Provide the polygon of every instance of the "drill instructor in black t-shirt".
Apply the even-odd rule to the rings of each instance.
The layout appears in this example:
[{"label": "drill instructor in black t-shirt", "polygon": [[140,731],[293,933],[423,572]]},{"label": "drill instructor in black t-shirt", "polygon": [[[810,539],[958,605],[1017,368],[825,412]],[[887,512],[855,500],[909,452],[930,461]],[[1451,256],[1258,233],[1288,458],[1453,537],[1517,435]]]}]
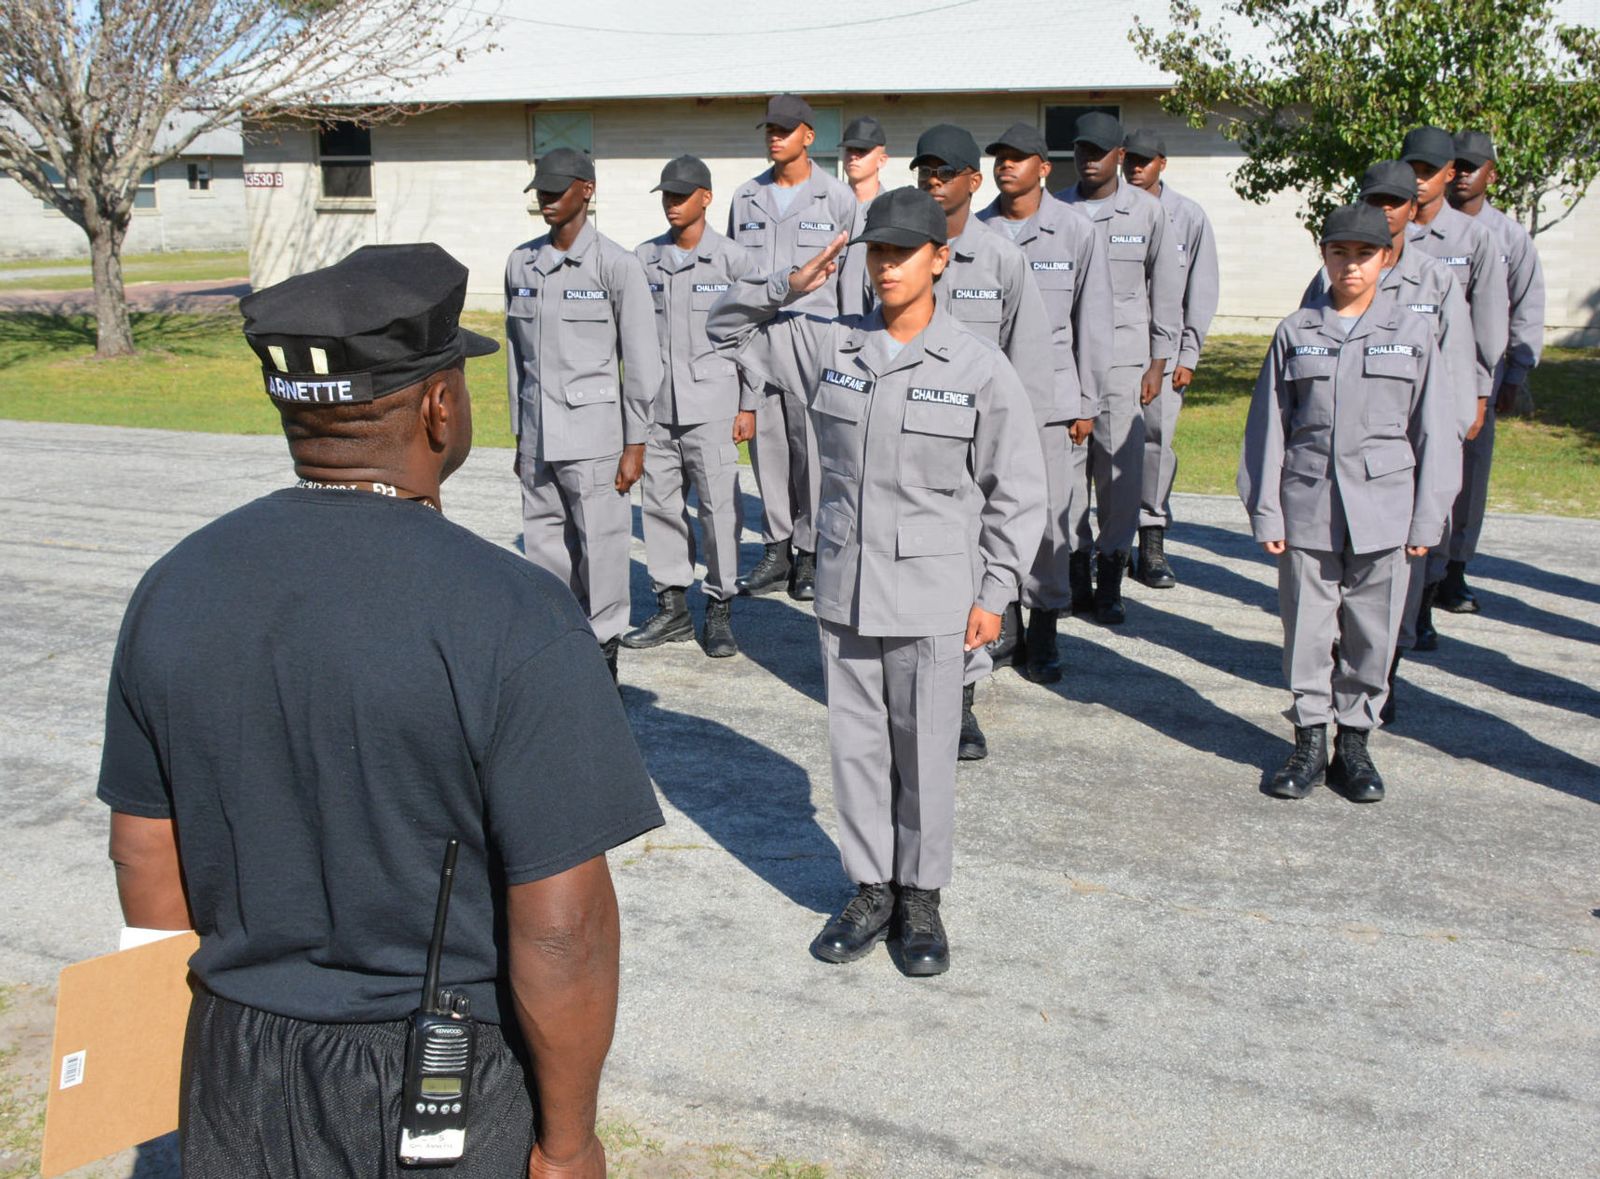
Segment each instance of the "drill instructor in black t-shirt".
[{"label": "drill instructor in black t-shirt", "polygon": [[242,300],[246,334],[279,412],[300,483],[256,500],[192,534],[149,570],[131,597],[112,667],[99,795],[112,809],[111,848],[124,915],[130,926],[198,931],[191,967],[198,982],[186,1039],[180,1134],[185,1179],[263,1175],[396,1177],[406,1018],[419,1004],[441,859],[448,838],[461,840],[440,982],[468,998],[479,1029],[463,1152],[452,1179],[604,1175],[604,1153],[594,1133],[599,1076],[614,1031],[620,923],[604,852],[663,821],[592,630],[568,589],[548,573],[443,518],[439,484],[464,461],[472,441],[464,358],[494,351],[495,343],[459,327],[467,270],[436,245],[365,247],[331,267],[292,279]]}]

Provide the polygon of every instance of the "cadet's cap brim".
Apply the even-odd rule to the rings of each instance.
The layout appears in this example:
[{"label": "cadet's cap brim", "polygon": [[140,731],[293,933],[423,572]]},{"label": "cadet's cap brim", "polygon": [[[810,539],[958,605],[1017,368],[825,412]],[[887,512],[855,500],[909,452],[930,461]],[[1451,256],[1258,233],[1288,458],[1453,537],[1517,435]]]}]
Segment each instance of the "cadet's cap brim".
[{"label": "cadet's cap brim", "polygon": [[1495,159],[1494,156],[1474,151],[1457,149],[1456,156],[1458,161],[1470,164],[1474,171],[1482,165]]},{"label": "cadet's cap brim", "polygon": [[915,248],[924,243],[936,240],[925,232],[896,226],[882,226],[865,230],[862,234],[854,238],[847,244],[852,245],[862,243],[879,242],[907,248]]},{"label": "cadet's cap brim", "polygon": [[804,119],[791,116],[774,115],[769,117],[765,117],[756,124],[757,129],[769,126],[776,126],[788,133],[805,123]]},{"label": "cadet's cap brim", "polygon": [[671,179],[663,181],[653,188],[651,192],[666,192],[678,195],[687,195],[695,191],[702,186],[690,180],[684,179]]},{"label": "cadet's cap brim", "polygon": [[863,138],[846,138],[841,140],[840,147],[845,147],[857,149],[867,150],[881,145],[874,141]]},{"label": "cadet's cap brim", "polygon": [[1400,156],[1401,161],[1408,164],[1418,162],[1424,163],[1436,169],[1444,167],[1453,163],[1456,157],[1454,149],[1446,156],[1439,152],[1422,149],[1414,149]]},{"label": "cadet's cap brim", "polygon": [[587,177],[571,176],[558,173],[537,173],[523,191],[527,192],[536,190],[554,192],[565,192],[575,181],[588,179]]},{"label": "cadet's cap brim", "polygon": [[464,346],[466,356],[473,357],[489,355],[498,351],[500,346],[496,340],[465,328],[459,328],[459,334]]}]

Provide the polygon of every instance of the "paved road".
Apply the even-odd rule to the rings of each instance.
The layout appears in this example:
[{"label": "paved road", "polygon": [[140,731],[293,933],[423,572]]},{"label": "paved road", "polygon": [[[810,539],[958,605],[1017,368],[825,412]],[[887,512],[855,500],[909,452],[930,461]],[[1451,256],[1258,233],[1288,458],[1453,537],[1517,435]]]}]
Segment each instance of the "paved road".
[{"label": "paved road", "polygon": [[[245,277],[175,282],[129,282],[125,288],[128,305],[134,311],[198,312],[225,311],[236,307],[240,298],[252,289]],[[93,291],[84,289],[64,291],[15,289],[0,289],[0,312],[14,313],[65,314],[90,312],[93,307]]]},{"label": "paved road", "polygon": [[[1232,500],[1180,496],[1171,552],[1183,586],[1164,593],[1133,587],[1126,628],[1064,627],[1068,682],[1052,692],[1002,671],[978,695],[994,756],[961,772],[956,883],[945,895],[955,968],[940,980],[906,980],[883,953],[851,968],[825,968],[804,951],[822,916],[840,898],[814,622],[788,600],[740,603],[734,615],[746,656],[715,665],[690,645],[622,656],[626,704],[665,803],[669,826],[613,858],[626,919],[624,1000],[604,1100],[617,1116],[697,1142],[727,1141],[880,1176],[1564,1176],[1595,1173],[1600,1148],[1600,591],[1590,576],[1600,549],[1600,521],[1491,520],[1478,570],[1485,615],[1443,619],[1443,649],[1407,668],[1400,726],[1374,741],[1392,799],[1363,809],[1322,790],[1301,804],[1263,797],[1258,783],[1287,750],[1272,577]],[[290,478],[281,441],[0,422],[5,474],[0,626],[5,645],[0,771],[14,836],[0,865],[0,979],[47,981],[61,964],[110,947],[118,923],[94,783],[104,677],[122,605],[143,567],[195,526]],[[508,452],[480,451],[446,489],[447,514],[506,544],[519,523]],[[636,618],[645,612],[646,579],[635,564]]]}]

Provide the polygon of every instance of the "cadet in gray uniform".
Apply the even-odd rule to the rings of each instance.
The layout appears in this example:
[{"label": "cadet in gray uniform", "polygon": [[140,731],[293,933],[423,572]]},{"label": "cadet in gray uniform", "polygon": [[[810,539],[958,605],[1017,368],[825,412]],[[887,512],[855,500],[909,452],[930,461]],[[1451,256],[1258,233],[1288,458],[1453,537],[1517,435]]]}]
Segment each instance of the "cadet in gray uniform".
[{"label": "cadet in gray uniform", "polygon": [[[808,148],[814,141],[815,113],[804,99],[789,93],[771,97],[762,123],[772,168],[738,188],[730,204],[728,236],[751,252],[759,273],[786,271],[820,251],[839,233],[851,231],[856,219],[856,200],[847,187],[811,163]],[[814,591],[814,513],[819,475],[815,468],[815,438],[805,410],[805,391],[769,384],[760,392],[757,407],[757,432],[749,450],[763,504],[765,552],[759,564],[737,582],[741,591],[750,594],[768,594],[787,584],[792,598],[811,601]],[[835,275],[797,307],[786,310],[782,321],[802,313],[832,318],[840,312],[838,279]]]},{"label": "cadet in gray uniform", "polygon": [[565,580],[586,612],[615,677],[618,643],[628,624],[631,515],[628,492],[642,474],[652,406],[663,376],[650,296],[638,258],[595,230],[586,217],[595,186],[593,160],[584,152],[557,148],[539,159],[531,184],[550,232],[515,248],[508,258],[505,280],[511,425],[517,440],[516,466],[522,485],[524,551],[529,560]]},{"label": "cadet in gray uniform", "polygon": [[[1067,422],[1080,408],[1056,387],[1051,329],[1045,307],[1025,254],[1005,234],[992,230],[970,213],[973,196],[982,183],[981,155],[973,137],[962,128],[940,123],[919,136],[912,164],[920,187],[938,203],[946,216],[948,261],[939,284],[947,310],[962,326],[1005,352],[1029,396],[1039,430],[1054,428],[1065,436]],[[1014,600],[1004,612],[1001,636],[992,647],[972,652],[967,658],[959,753],[961,761],[986,757],[986,740],[973,711],[975,687],[997,663],[1015,655],[1021,631],[1020,608]]]},{"label": "cadet in gray uniform", "polygon": [[[1442,260],[1463,288],[1473,324],[1477,358],[1475,390],[1478,401],[1476,419],[1467,432],[1463,455],[1476,452],[1475,442],[1490,420],[1490,404],[1496,372],[1506,352],[1509,335],[1509,296],[1500,246],[1494,235],[1477,220],[1451,207],[1444,197],[1455,176],[1455,147],[1453,135],[1441,128],[1424,126],[1411,130],[1404,139],[1401,159],[1412,167],[1418,179],[1418,205],[1409,235],[1409,244]],[[1447,570],[1448,548],[1442,545],[1430,551],[1418,625],[1419,641],[1424,635],[1436,643],[1430,610]]]},{"label": "cadet in gray uniform", "polygon": [[782,335],[770,331],[775,317],[826,281],[845,235],[793,274],[779,270],[764,284],[742,283],[710,313],[709,335],[750,365],[807,389],[823,461],[816,601],[824,655],[832,766],[843,866],[858,892],[814,940],[812,952],[830,963],[859,959],[884,937],[896,913],[904,967],[913,976],[945,971],[950,955],[939,911],[940,889],[951,881],[958,694],[966,652],[992,640],[1039,543],[1045,508],[1043,473],[1029,398],[1003,352],[958,326],[934,282],[947,260],[945,212],[925,193],[905,187],[877,198],[862,230],[880,303],[870,315],[834,321],[803,315]]},{"label": "cadet in gray uniform", "polygon": [[[1416,206],[1416,179],[1410,166],[1398,161],[1383,161],[1367,169],[1361,180],[1360,199],[1383,211],[1391,237],[1387,264],[1379,281],[1380,290],[1392,296],[1398,305],[1421,318],[1432,327],[1439,350],[1445,388],[1453,394],[1459,440],[1475,419],[1477,405],[1473,375],[1476,358],[1470,315],[1461,288],[1442,262],[1423,251],[1406,248],[1410,221]],[[1396,720],[1396,673],[1403,653],[1417,646],[1416,621],[1425,582],[1425,561],[1407,561],[1405,609],[1390,670],[1387,696],[1379,719],[1387,726]],[[1319,271],[1307,288],[1301,307],[1319,306],[1329,297],[1326,271]]]},{"label": "cadet in gray uniform", "polygon": [[[845,128],[840,144],[843,166],[848,184],[857,203],[856,216],[851,235],[857,236],[863,227],[867,207],[882,191],[881,174],[889,159],[886,133],[878,120],[870,116],[863,116],[854,120]],[[839,262],[839,298],[841,315],[864,314],[876,300],[866,273],[866,244],[859,244],[846,249]]]},{"label": "cadet in gray uniform", "polygon": [[1476,552],[1485,513],[1497,415],[1514,411],[1524,394],[1528,375],[1537,365],[1542,351],[1545,311],[1543,270],[1532,238],[1522,226],[1486,201],[1487,188],[1498,180],[1494,143],[1486,133],[1468,130],[1456,134],[1456,174],[1448,195],[1454,208],[1488,228],[1498,243],[1506,271],[1509,307],[1509,336],[1507,350],[1496,373],[1496,392],[1488,406],[1482,429],[1464,450],[1463,486],[1453,511],[1453,527],[1446,552],[1447,564],[1434,603],[1451,613],[1478,613],[1480,606],[1465,579],[1466,567]]},{"label": "cadet in gray uniform", "polygon": [[1050,503],[1041,549],[1022,585],[1022,601],[1029,609],[1020,666],[1027,679],[1043,684],[1061,680],[1057,633],[1060,614],[1072,608],[1072,585],[1091,586],[1088,551],[1072,553],[1074,452],[1082,452],[1099,412],[1101,388],[1112,360],[1113,304],[1106,244],[1093,225],[1050,196],[1044,184],[1051,170],[1045,138],[1034,125],[1018,122],[984,150],[994,158],[993,177],[1000,196],[976,215],[983,223],[1014,241],[1024,254],[1044,302],[1051,331],[1056,404],[1049,417],[1064,415],[1066,431],[1053,421],[1039,429]]},{"label": "cadet in gray uniform", "polygon": [[697,495],[707,573],[703,584],[706,606],[702,644],[708,656],[721,658],[738,653],[730,622],[731,599],[735,595],[740,523],[737,443],[754,437],[755,414],[740,408],[741,384],[736,364],[715,352],[704,331],[710,305],[736,281],[755,273],[749,253],[705,224],[712,196],[710,171],[701,159],[686,155],[668,162],[657,186],[670,231],[637,246],[655,306],[664,375],[655,404],[643,475],[643,529],[649,573],[658,598],[658,612],[621,639],[626,648],[645,648],[692,638],[694,629],[685,594],[694,576],[696,546],[688,510],[689,490]]},{"label": "cadet in gray uniform", "polygon": [[1139,552],[1134,574],[1146,586],[1171,589],[1177,582],[1164,553],[1164,533],[1171,523],[1170,497],[1177,469],[1173,438],[1185,391],[1191,384],[1219,298],[1219,274],[1215,240],[1209,220],[1199,204],[1175,191],[1163,178],[1168,162],[1164,140],[1152,132],[1135,129],[1125,141],[1124,176],[1130,182],[1158,199],[1168,216],[1182,277],[1182,331],[1174,367],[1165,374],[1161,393],[1144,406],[1145,433],[1139,530]]},{"label": "cadet in gray uniform", "polygon": [[[1257,541],[1278,560],[1280,609],[1285,633],[1284,670],[1293,696],[1294,752],[1267,785],[1277,797],[1303,798],[1324,775],[1354,802],[1381,800],[1385,787],[1368,751],[1368,734],[1378,723],[1405,596],[1405,561],[1420,560],[1439,535],[1459,478],[1454,408],[1430,323],[1403,308],[1378,285],[1391,236],[1381,210],[1365,204],[1341,207],[1327,217],[1321,235],[1329,298],[1286,318],[1277,329],[1253,393],[1236,483]],[[1331,764],[1326,731],[1330,720],[1339,724]]]},{"label": "cadet in gray uniform", "polygon": [[[1111,626],[1125,621],[1120,585],[1139,523],[1143,469],[1145,406],[1161,395],[1169,362],[1177,355],[1182,326],[1182,272],[1165,211],[1155,198],[1120,179],[1125,133],[1119,120],[1101,111],[1082,115],[1075,129],[1075,160],[1080,180],[1057,197],[1088,218],[1105,234],[1114,298],[1113,355],[1093,433],[1073,478],[1085,492],[1073,498],[1083,509],[1074,524],[1075,549],[1096,552],[1094,608],[1096,621]],[[1092,477],[1099,527],[1098,539],[1091,541],[1087,489]]]}]

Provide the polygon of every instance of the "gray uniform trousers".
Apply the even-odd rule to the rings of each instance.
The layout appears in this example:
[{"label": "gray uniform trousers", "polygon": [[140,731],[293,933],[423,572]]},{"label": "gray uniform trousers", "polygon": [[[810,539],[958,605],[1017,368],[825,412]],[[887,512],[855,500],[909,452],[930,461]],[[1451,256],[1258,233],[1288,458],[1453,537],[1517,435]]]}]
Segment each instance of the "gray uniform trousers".
[{"label": "gray uniform trousers", "polygon": [[620,452],[600,458],[549,462],[519,452],[525,554],[529,560],[565,581],[589,618],[596,638],[603,643],[621,635],[628,625],[630,609],[629,548],[631,537],[631,498],[614,490]]},{"label": "gray uniform trousers", "polygon": [[820,491],[821,472],[818,464],[815,432],[803,398],[768,382],[764,387],[756,413],[756,434],[749,447],[753,470],[763,507],[763,540],[770,544],[792,539],[795,548],[810,552],[816,551],[814,517]]},{"label": "gray uniform trousers", "polygon": [[1453,505],[1444,543],[1430,553],[1427,562],[1429,584],[1445,577],[1447,561],[1468,562],[1475,556],[1482,530],[1487,504],[1493,452],[1496,420],[1495,399],[1490,397],[1482,427],[1474,439],[1462,443],[1462,486]]},{"label": "gray uniform trousers", "polygon": [[738,538],[741,525],[737,446],[732,441],[732,418],[685,425],[653,423],[645,454],[642,519],[648,571],[656,590],[692,584],[697,551],[687,500],[691,488],[696,494],[706,572],[703,589],[707,599],[723,601],[736,595],[734,581],[738,571]]},{"label": "gray uniform trousers", "polygon": [[1070,606],[1070,586],[1069,569],[1075,505],[1074,478],[1079,464],[1077,456],[1086,452],[1086,446],[1073,446],[1065,424],[1052,424],[1040,430],[1039,434],[1045,467],[1047,498],[1047,516],[1043,541],[1032,566],[1021,582],[1021,602],[1030,609],[1065,610]]},{"label": "gray uniform trousers", "polygon": [[820,619],[833,781],[843,870],[856,883],[894,882],[923,889],[944,888],[952,879],[954,810],[964,635],[960,633],[920,637],[868,637],[847,626]]},{"label": "gray uniform trousers", "polygon": [[1183,403],[1183,394],[1172,388],[1172,374],[1170,368],[1164,376],[1160,395],[1142,409],[1144,436],[1142,460],[1141,498],[1138,527],[1169,527],[1171,523],[1170,498],[1175,479],[1177,464],[1173,441],[1179,416]]},{"label": "gray uniform trousers", "polygon": [[[1375,729],[1388,692],[1387,678],[1405,603],[1408,559],[1402,547],[1372,553],[1326,552],[1289,547],[1279,558],[1279,605],[1285,633],[1284,671],[1294,699],[1286,716],[1298,727],[1336,722],[1344,728]],[[1337,665],[1332,651],[1335,639],[1339,645]]]},{"label": "gray uniform trousers", "polygon": [[[1147,365],[1119,366],[1107,370],[1101,408],[1086,446],[1074,449],[1075,485],[1073,496],[1075,551],[1129,552],[1138,529],[1143,469],[1145,416],[1139,401],[1139,383]],[[1093,539],[1089,518],[1089,487],[1092,480],[1099,540]]]}]

